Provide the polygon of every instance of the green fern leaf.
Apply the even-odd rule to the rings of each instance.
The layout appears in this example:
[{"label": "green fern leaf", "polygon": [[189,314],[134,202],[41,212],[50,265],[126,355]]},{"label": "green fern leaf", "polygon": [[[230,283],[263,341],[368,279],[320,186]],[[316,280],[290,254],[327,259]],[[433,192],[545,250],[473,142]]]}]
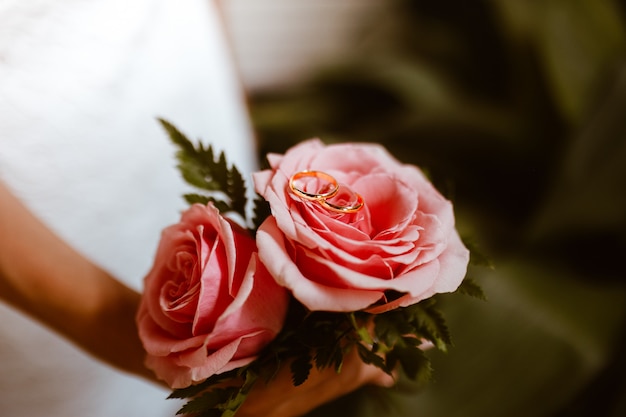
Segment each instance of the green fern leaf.
[{"label": "green fern leaf", "polygon": [[294,386],[298,386],[305,382],[309,375],[312,368],[311,360],[313,360],[309,354],[305,354],[298,357],[291,362],[290,367],[292,374],[292,381]]},{"label": "green fern leaf", "polygon": [[483,301],[487,301],[487,298],[481,287],[473,280],[470,278],[465,278],[459,287],[458,290],[460,293],[474,297]]},{"label": "green fern leaf", "polygon": [[435,306],[434,300],[430,299],[426,302],[422,302],[415,305],[413,310],[415,311],[417,321],[419,324],[419,329],[422,333],[426,334],[439,350],[443,351],[447,351],[447,346],[452,344],[450,333],[444,318],[440,311]]},{"label": "green fern leaf", "polygon": [[254,215],[253,220],[253,226],[256,231],[263,222],[271,213],[269,204],[266,200],[259,196],[254,199],[254,204],[253,211]]},{"label": "green fern leaf", "polygon": [[224,152],[221,152],[216,160],[212,145],[205,146],[201,143],[195,145],[180,131],[171,123],[163,119],[158,119],[161,124],[168,134],[171,140],[178,148],[176,155],[178,162],[178,167],[184,180],[193,187],[209,192],[210,196],[201,198],[199,194],[188,194],[185,198],[187,202],[213,201],[221,212],[234,212],[240,215],[242,219],[247,220],[246,211],[247,200],[245,182],[239,170],[234,166],[229,166]]}]

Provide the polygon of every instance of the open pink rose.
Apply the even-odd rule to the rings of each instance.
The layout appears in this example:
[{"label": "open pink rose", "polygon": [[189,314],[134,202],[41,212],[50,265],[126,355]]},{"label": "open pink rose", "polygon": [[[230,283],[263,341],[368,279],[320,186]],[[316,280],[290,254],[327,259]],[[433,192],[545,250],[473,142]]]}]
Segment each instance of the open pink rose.
[{"label": "open pink rose", "polygon": [[[291,148],[285,155],[269,154],[270,169],[256,173],[254,179],[256,189],[270,204],[272,215],[263,222],[257,234],[259,257],[279,284],[290,289],[298,300],[311,310],[338,311],[366,310],[375,313],[413,304],[438,293],[455,291],[463,280],[469,259],[469,252],[462,243],[454,226],[454,217],[451,203],[442,196],[416,167],[399,163],[382,146],[365,144],[338,144],[327,146],[315,138]],[[329,210],[316,201],[308,201],[293,193],[289,185],[290,177],[304,170],[321,171],[335,178],[343,189],[358,193],[363,197],[364,207],[355,213],[339,214]]]},{"label": "open pink rose", "polygon": [[148,354],[146,365],[173,388],[181,388],[204,380],[212,375],[225,372],[247,364],[271,341],[282,328],[289,297],[287,291],[277,285],[257,258],[254,240],[247,233],[223,218],[215,207],[196,204],[183,213],[180,222],[164,229],[153,267],[145,278],[145,289],[137,316],[140,337]]}]

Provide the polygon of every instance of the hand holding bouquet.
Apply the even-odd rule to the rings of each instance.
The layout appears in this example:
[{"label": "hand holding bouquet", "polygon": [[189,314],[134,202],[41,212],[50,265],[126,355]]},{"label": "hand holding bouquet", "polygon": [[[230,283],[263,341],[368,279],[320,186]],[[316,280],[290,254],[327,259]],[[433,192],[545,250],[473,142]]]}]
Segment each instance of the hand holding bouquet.
[{"label": "hand holding bouquet", "polygon": [[[205,416],[234,416],[258,382],[270,386],[288,370],[292,385],[301,386],[311,375],[327,377],[329,369],[339,379],[345,363],[356,360],[392,375],[398,366],[411,380],[427,376],[431,368],[420,347],[428,343],[444,351],[450,342],[446,325],[434,302],[434,294],[456,291],[463,282],[470,256],[455,229],[452,206],[414,166],[401,164],[379,145],[341,144],[325,146],[318,140],[305,141],[282,155],[268,154],[270,169],[253,174],[254,184],[260,198],[255,201],[255,219],[247,220],[244,182],[236,168],[228,166],[223,153],[216,159],[210,147],[195,146],[171,124],[161,121],[179,148],[178,158],[184,179],[204,192],[184,196],[192,205],[182,216],[180,222],[164,230],[153,268],[145,278],[145,290],[137,318],[140,335],[147,352],[147,366],[175,390],[171,397],[191,399],[180,412]],[[478,288],[466,280],[466,291],[480,295]]]}]

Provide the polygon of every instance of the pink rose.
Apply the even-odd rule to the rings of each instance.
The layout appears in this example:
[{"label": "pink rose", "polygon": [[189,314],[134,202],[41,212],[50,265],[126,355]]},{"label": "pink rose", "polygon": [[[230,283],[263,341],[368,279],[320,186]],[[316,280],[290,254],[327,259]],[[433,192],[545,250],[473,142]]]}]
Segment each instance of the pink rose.
[{"label": "pink rose", "polygon": [[[432,185],[416,167],[399,163],[382,146],[366,144],[339,144],[326,146],[315,138],[291,148],[285,155],[269,154],[270,169],[256,173],[254,179],[256,189],[270,204],[272,215],[263,222],[257,233],[259,257],[277,282],[291,290],[296,298],[311,310],[338,311],[353,311],[365,309],[370,312],[377,313],[416,303],[435,294],[457,290],[465,275],[470,255],[455,229],[452,205]],[[355,213],[339,214],[329,210],[316,201],[308,201],[293,193],[288,182],[293,175],[304,170],[321,171],[335,178],[342,189],[360,194],[364,202],[364,207]]]},{"label": "pink rose", "polygon": [[254,240],[244,231],[223,218],[215,207],[196,204],[183,213],[180,222],[164,229],[153,268],[145,278],[145,289],[137,317],[140,337],[148,354],[146,365],[173,388],[185,387],[202,381],[211,376],[243,366],[254,360],[261,349],[267,345],[282,328],[289,297],[285,289],[278,286],[256,257]]}]

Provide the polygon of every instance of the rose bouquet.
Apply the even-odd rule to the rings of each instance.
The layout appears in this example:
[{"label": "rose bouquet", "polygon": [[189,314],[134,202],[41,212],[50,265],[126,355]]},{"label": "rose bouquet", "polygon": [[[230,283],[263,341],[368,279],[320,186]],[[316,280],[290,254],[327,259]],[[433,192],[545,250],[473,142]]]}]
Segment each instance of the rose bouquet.
[{"label": "rose bouquet", "polygon": [[431,368],[422,348],[429,345],[445,351],[451,340],[443,317],[436,307],[434,295],[458,290],[481,297],[480,288],[465,277],[470,254],[456,232],[452,206],[415,166],[401,164],[381,146],[355,143],[324,145],[319,139],[305,141],[281,155],[268,154],[269,168],[252,175],[258,197],[254,202],[253,216],[248,216],[245,182],[237,169],[228,164],[223,153],[216,157],[211,146],[195,145],[170,123],[160,120],[178,148],[179,168],[185,180],[201,191],[184,196],[191,206],[182,215],[179,223],[164,229],[152,269],[145,278],[145,290],[137,317],[140,337],[147,352],[147,365],[174,390],[170,398],[190,398],[178,413],[206,416],[234,416],[258,380],[270,381],[281,366],[289,366],[294,386],[305,383],[312,369],[334,368],[339,373],[347,354],[356,352],[361,360],[391,374],[399,370],[412,379],[428,377]]}]

